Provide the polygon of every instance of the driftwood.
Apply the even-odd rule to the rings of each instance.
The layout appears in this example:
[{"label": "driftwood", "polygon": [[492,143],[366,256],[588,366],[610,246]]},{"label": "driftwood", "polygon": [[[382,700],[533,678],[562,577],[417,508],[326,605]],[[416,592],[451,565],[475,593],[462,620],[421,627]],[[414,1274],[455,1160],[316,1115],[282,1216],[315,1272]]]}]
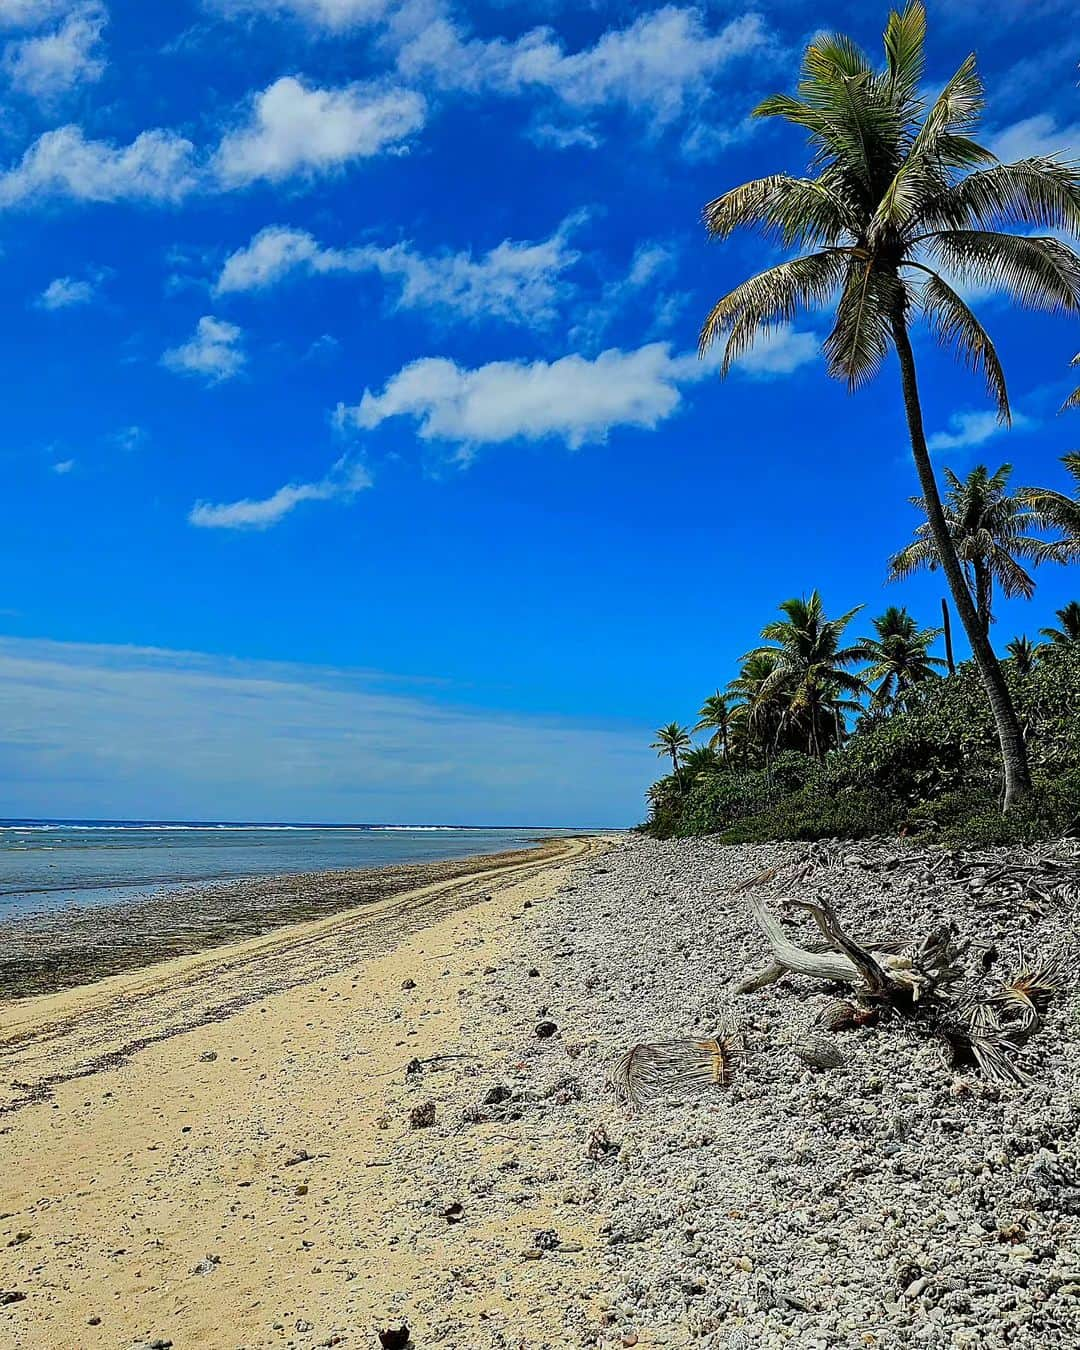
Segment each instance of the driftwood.
[{"label": "driftwood", "polygon": [[[861,1025],[883,1014],[898,1013],[913,1018],[942,1041],[951,1067],[973,1066],[991,1081],[1021,1085],[1029,1081],[1014,1056],[1042,1023],[1057,984],[1057,972],[1050,964],[1026,961],[1021,954],[1019,974],[988,992],[984,986],[988,965],[983,954],[982,968],[974,975],[967,975],[961,961],[971,944],[960,944],[950,925],[939,925],[920,942],[885,941],[876,946],[855,941],[843,928],[829,900],[820,894],[813,900],[785,900],[781,903],[811,915],[826,944],[816,949],[796,943],[760,895],[747,894],[749,908],[770,949],[771,963],[736,986],[738,992],[753,992],[790,973],[852,988],[851,998],[831,1001],[792,1048],[799,1059],[816,1068],[840,1067],[844,1059],[825,1033]],[[739,892],[774,881],[779,873],[775,868],[738,888]]]}]

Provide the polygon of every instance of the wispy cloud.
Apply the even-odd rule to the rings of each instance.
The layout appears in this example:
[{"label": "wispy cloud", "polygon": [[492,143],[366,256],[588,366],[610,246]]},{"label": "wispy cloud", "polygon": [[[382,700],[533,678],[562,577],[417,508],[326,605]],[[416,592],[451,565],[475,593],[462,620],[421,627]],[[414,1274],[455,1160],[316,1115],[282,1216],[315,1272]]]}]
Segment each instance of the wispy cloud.
[{"label": "wispy cloud", "polygon": [[79,126],[69,125],[46,132],[31,144],[18,164],[0,174],[0,208],[62,198],[85,202],[141,202],[175,205],[196,187],[195,146],[185,138],[167,130],[144,131],[128,145],[87,139]]},{"label": "wispy cloud", "polygon": [[[1000,421],[994,411],[986,409],[957,412],[950,416],[947,429],[935,432],[928,438],[928,447],[931,452],[942,452],[977,448],[1007,431],[1009,427]],[[1020,413],[1013,412],[1012,428],[1018,430],[1030,429],[1037,425],[1034,420]]]},{"label": "wispy cloud", "polygon": [[397,304],[404,308],[442,309],[468,319],[491,318],[520,323],[542,323],[553,319],[558,304],[570,293],[562,275],[579,260],[580,254],[569,246],[569,234],[582,218],[575,213],[550,238],[536,243],[506,240],[478,258],[467,252],[424,255],[405,243],[384,247],[366,245],[342,249],[323,247],[310,232],[279,226],[264,227],[248,245],[228,257],[214,287],[218,294],[262,290],[298,274],[316,275],[377,273],[398,287]]},{"label": "wispy cloud", "polygon": [[458,707],[400,679],[372,672],[214,658],[190,653],[0,639],[0,789],[11,812],[29,815],[251,819],[629,824],[641,813],[641,789],[654,768],[644,729]]},{"label": "wispy cloud", "polygon": [[61,15],[70,6],[71,0],[0,0],[0,29],[34,28]]},{"label": "wispy cloud", "polygon": [[384,19],[399,0],[204,0],[209,9],[234,17],[261,15],[272,17],[291,17],[331,33],[340,33]]},{"label": "wispy cloud", "polygon": [[638,18],[625,28],[608,30],[594,45],[570,52],[549,28],[536,28],[513,40],[471,38],[448,13],[428,21],[401,46],[397,66],[405,77],[432,83],[440,89],[476,93],[548,95],[565,112],[578,114],[619,106],[658,125],[671,121],[690,104],[706,99],[721,70],[733,61],[760,53],[771,44],[767,28],[756,14],[740,15],[715,32],[708,28],[699,9],[669,5]]},{"label": "wispy cloud", "polygon": [[1060,126],[1054,116],[1048,113],[1039,113],[1000,129],[989,138],[989,148],[1003,161],[1008,162],[1032,156],[1053,155],[1080,160],[1080,122]]},{"label": "wispy cloud", "polygon": [[90,280],[67,277],[59,277],[50,282],[38,298],[36,303],[40,308],[51,311],[83,305],[91,302],[96,294],[96,284]]},{"label": "wispy cloud", "polygon": [[203,316],[198,322],[194,336],[186,342],[165,352],[161,359],[163,366],[177,373],[200,377],[213,385],[237,375],[247,362],[247,357],[242,348],[243,330],[234,324],[209,316]]},{"label": "wispy cloud", "polygon": [[372,486],[372,478],[364,466],[341,459],[324,479],[305,483],[292,483],[282,486],[265,498],[246,498],[227,503],[214,504],[203,501],[197,502],[189,514],[189,522],[196,527],[237,530],[265,530],[277,524],[301,504],[313,501],[350,500],[359,492]]},{"label": "wispy cloud", "polygon": [[20,161],[0,174],[0,208],[58,200],[176,205],[198,192],[209,194],[242,189],[260,181],[281,182],[291,178],[310,179],[382,153],[400,153],[425,120],[425,100],[414,91],[395,87],[350,85],[333,89],[311,88],[292,76],[281,78],[245,102],[234,125],[225,131],[215,148],[200,151],[189,139],[169,129],[145,130],[127,145],[87,137],[81,127],[71,123],[43,133],[27,147]]},{"label": "wispy cloud", "polygon": [[75,467],[75,459],[68,459],[56,462],[52,466],[52,470],[55,474],[63,476],[69,474]]}]

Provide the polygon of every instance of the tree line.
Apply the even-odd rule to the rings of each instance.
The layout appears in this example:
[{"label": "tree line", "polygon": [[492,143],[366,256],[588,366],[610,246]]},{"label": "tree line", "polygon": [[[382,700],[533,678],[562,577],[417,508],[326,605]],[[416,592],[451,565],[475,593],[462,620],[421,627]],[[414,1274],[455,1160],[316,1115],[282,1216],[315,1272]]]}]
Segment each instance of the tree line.
[{"label": "tree line", "polygon": [[[811,154],[806,176],[774,173],[725,191],[703,209],[707,232],[721,242],[748,226],[795,255],[746,280],[716,301],[700,332],[701,354],[723,339],[722,375],[760,339],[806,310],[834,306],[833,325],[823,345],[828,372],[854,392],[878,374],[888,354],[895,353],[924,523],[890,565],[898,576],[926,566],[942,571],[992,712],[1002,767],[1004,813],[1018,808],[1033,790],[1028,748],[1006,674],[989,638],[994,594],[1029,594],[1034,585],[1024,563],[1074,560],[1080,551],[1080,496],[1043,488],[1008,492],[1009,466],[991,474],[982,466],[964,481],[949,473],[942,493],[927,446],[911,332],[917,321],[983,380],[1001,423],[1012,421],[1005,374],[990,336],[962,294],[979,284],[1004,291],[1014,303],[1062,314],[1080,314],[1080,256],[1059,234],[1080,235],[1080,166],[1057,156],[1039,154],[1005,164],[975,139],[986,99],[973,53],[931,100],[924,96],[926,16],[922,2],[890,12],[884,34],[884,66],[876,67],[850,36],[818,36],[805,50],[797,92],[772,95],[752,111],[755,117],[783,119],[808,137]],[[844,737],[844,723],[873,685],[866,716],[883,684],[891,701],[938,670],[928,649],[935,633],[894,607],[874,621],[872,634],[846,646],[844,633],[857,610],[829,621],[816,594],[786,603],[725,693],[714,694],[698,727],[727,707],[739,734],[762,748],[794,735],[818,758]],[[671,723],[655,742],[680,775],[690,746],[688,730]],[[1080,489],[1080,455],[1063,461]],[[1035,524],[1057,532],[1048,542],[1031,535]],[[1075,611],[1068,605],[1058,616],[1065,634]],[[852,671],[863,660],[871,668],[861,677]],[[1065,406],[1080,406],[1079,388]]]}]

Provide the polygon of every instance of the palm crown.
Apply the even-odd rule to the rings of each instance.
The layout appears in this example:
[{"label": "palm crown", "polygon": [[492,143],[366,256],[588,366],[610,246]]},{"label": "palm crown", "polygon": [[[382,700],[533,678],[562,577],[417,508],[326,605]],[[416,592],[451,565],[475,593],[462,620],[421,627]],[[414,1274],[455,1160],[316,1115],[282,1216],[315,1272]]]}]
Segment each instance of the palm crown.
[{"label": "palm crown", "polygon": [[667,755],[671,757],[674,773],[678,777],[680,773],[680,754],[690,748],[691,740],[686,728],[676,722],[672,722],[658,729],[656,733],[657,738],[651,745],[659,757]]},{"label": "palm crown", "polygon": [[817,38],[806,50],[797,97],[779,93],[759,104],[754,116],[784,118],[809,132],[813,176],[770,175],[735,188],[705,206],[705,224],[716,238],[727,238],[738,226],[757,226],[779,243],[811,250],[766,270],[720,298],[705,321],[700,340],[703,352],[724,333],[724,371],[763,334],[792,319],[801,307],[817,308],[839,294],[835,323],[823,346],[830,373],[856,387],[876,373],[893,339],[895,322],[921,312],[940,344],[957,348],[969,366],[982,372],[1002,419],[1010,417],[1005,378],[991,339],[949,278],[1003,288],[1019,303],[1069,311],[1080,309],[1080,257],[1054,236],[1012,235],[994,227],[1009,225],[1080,232],[1080,169],[1045,155],[1005,164],[971,138],[985,102],[974,55],[968,56],[928,109],[920,94],[924,68],[925,11],[915,2],[890,15],[885,35],[885,70],[876,72],[852,40],[839,34]]},{"label": "palm crown", "polygon": [[889,606],[880,616],[873,619],[874,635],[863,639],[859,645],[861,657],[869,663],[869,669],[863,673],[864,682],[871,685],[878,683],[871,700],[871,706],[880,709],[905,707],[913,688],[932,678],[945,662],[929,654],[929,646],[943,631],[936,628],[919,629],[915,620],[904,607]]},{"label": "palm crown", "polygon": [[1024,675],[1030,674],[1035,667],[1038,655],[1038,648],[1025,635],[1018,635],[1007,644],[1006,649],[1017,673]]},{"label": "palm crown", "polygon": [[865,683],[846,668],[863,659],[860,645],[842,646],[843,632],[861,605],[834,619],[826,619],[820,595],[815,589],[807,599],[792,598],[779,605],[785,617],[763,627],[761,635],[769,645],[757,648],[743,660],[768,656],[775,664],[762,683],[760,694],[766,696],[772,691],[784,689],[784,721],[805,729],[809,749],[821,756],[831,725],[835,733],[840,713],[858,706],[844,695],[859,696],[865,692]]},{"label": "palm crown", "polygon": [[1074,600],[1069,602],[1055,613],[1061,628],[1048,627],[1040,629],[1041,635],[1047,638],[1053,646],[1080,644],[1080,602]]},{"label": "palm crown", "polygon": [[[944,501],[945,514],[954,548],[963,566],[975,601],[977,614],[985,629],[992,621],[992,599],[995,582],[1006,597],[1032,597],[1036,582],[1018,560],[1039,560],[1046,546],[1041,540],[1027,532],[1038,522],[1022,492],[1012,496],[1007,489],[1013,466],[1004,464],[991,474],[985,465],[978,465],[962,480],[949,468],[943,470],[948,486]],[[889,560],[890,580],[904,578],[924,567],[934,570],[941,564],[938,551],[928,522],[916,528],[914,541]],[[925,512],[926,504],[922,497],[914,497],[911,502]]]},{"label": "palm crown", "polygon": [[726,756],[731,725],[731,709],[729,705],[729,696],[718,691],[706,698],[698,714],[699,720],[693,729],[697,731],[709,730],[713,733],[708,743],[711,750],[718,750]]}]

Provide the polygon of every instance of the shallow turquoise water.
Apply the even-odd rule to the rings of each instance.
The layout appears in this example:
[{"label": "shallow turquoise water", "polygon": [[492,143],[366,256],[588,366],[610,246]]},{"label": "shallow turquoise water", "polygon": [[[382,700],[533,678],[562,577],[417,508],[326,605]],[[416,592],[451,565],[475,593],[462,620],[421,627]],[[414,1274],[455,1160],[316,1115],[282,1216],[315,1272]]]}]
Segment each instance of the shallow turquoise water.
[{"label": "shallow turquoise water", "polygon": [[222,879],[446,860],[525,847],[543,837],[571,834],[576,831],[535,828],[464,829],[455,827],[321,826],[144,823],[36,822],[0,820],[0,919],[76,905],[126,903],[159,889]]}]

